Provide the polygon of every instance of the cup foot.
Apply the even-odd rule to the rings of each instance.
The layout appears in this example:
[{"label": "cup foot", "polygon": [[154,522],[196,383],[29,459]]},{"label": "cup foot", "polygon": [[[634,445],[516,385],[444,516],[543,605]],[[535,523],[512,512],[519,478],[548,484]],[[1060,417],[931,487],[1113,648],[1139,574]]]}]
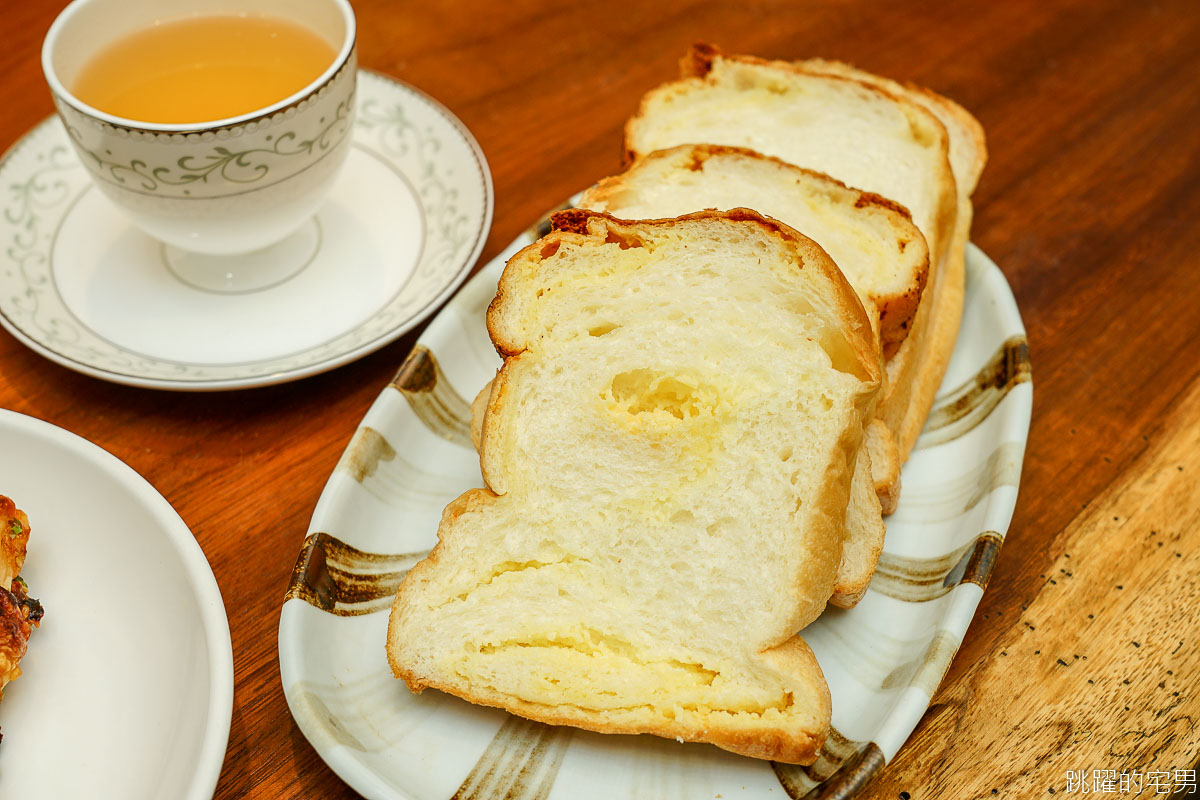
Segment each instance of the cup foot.
[{"label": "cup foot", "polygon": [[299,230],[277,243],[262,249],[248,253],[229,255],[216,255],[192,252],[171,245],[163,244],[161,250],[163,264],[175,278],[187,286],[204,291],[221,294],[246,294],[265,290],[289,281],[304,271],[313,261],[321,247],[322,234],[319,222],[315,217],[303,224]]}]

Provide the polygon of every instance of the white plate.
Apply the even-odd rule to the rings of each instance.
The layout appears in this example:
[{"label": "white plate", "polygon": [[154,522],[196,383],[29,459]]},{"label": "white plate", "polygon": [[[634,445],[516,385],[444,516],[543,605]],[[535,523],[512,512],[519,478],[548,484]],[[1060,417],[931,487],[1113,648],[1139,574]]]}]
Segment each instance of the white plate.
[{"label": "white plate", "polygon": [[93,184],[80,164],[57,117],[45,120],[15,145],[0,164],[0,323],[28,347],[70,369],[115,382],[162,389],[211,390],[274,384],[321,372],[364,356],[401,336],[432,312],[465,278],[484,246],[493,211],[491,176],[482,152],[466,128],[441,105],[402,82],[360,71],[353,147],[325,205],[298,237],[280,281],[254,291],[213,292],[188,284],[171,268],[164,246],[135,229]]},{"label": "white plate", "polygon": [[609,800],[613,798],[800,798],[821,783],[840,797],[852,797],[897,752],[923,714],[962,640],[986,585],[1014,508],[1031,412],[1032,387],[1023,328],[1013,296],[1000,270],[975,246],[968,248],[965,307],[961,332],[934,411],[904,472],[900,507],[889,519],[884,555],[866,597],[852,610],[829,609],[803,632],[830,683],[834,731],[816,764],[803,768],[738,757],[708,745],[682,744],[649,736],[609,736],[541,725],[431,691],[417,697],[391,676],[384,650],[388,608],[402,574],[432,546],[444,503],[482,482],[467,428],[470,402],[500,364],[482,322],[506,257],[534,238],[529,232],[473,279],[431,323],[393,383],[382,392],[360,426],[320,497],[282,614],[280,628],[281,674],[288,703],[300,728],[328,764],[355,789],[369,798]]},{"label": "white plate", "polygon": [[92,800],[198,800],[212,797],[226,750],[232,711],[233,665],[228,623],[216,581],[191,532],[169,504],[137,473],[106,451],[53,425],[0,409],[0,488],[29,516],[31,533],[23,577],[46,610],[40,628],[33,630],[21,677],[7,686],[0,707],[0,787],[5,798],[88,798]]}]

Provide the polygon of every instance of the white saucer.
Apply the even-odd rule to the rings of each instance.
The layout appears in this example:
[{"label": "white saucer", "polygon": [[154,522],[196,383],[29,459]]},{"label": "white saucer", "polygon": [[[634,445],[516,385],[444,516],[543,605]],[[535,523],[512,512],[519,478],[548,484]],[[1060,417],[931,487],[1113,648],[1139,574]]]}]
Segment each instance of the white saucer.
[{"label": "white saucer", "polygon": [[176,254],[134,228],[93,184],[78,161],[57,116],[37,125],[0,160],[0,297],[0,323],[27,346],[68,368],[117,383],[174,390],[228,389],[278,383],[318,373],[359,358],[398,338],[432,312],[464,279],[483,248],[493,212],[492,180],[483,154],[465,127],[443,107],[413,88],[375,73],[360,72],[353,148],[328,200],[313,221],[267,256],[275,276],[252,290],[231,282],[217,292],[190,281]]}]

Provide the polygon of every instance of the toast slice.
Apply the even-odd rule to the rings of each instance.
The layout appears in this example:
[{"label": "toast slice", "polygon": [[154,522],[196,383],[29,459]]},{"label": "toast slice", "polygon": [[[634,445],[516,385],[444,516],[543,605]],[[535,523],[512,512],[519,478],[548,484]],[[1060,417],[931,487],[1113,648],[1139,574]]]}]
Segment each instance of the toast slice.
[{"label": "toast slice", "polygon": [[[959,104],[928,89],[896,82],[836,61],[813,59],[796,63],[802,69],[859,80],[919,105],[935,116],[948,132],[949,160],[955,180],[958,206],[951,242],[942,265],[938,284],[930,293],[930,319],[920,325],[925,346],[900,347],[890,361],[887,373],[896,376],[894,387],[885,388],[880,404],[892,430],[896,432],[897,444],[906,457],[919,435],[953,348],[961,318],[965,275],[965,248],[969,239],[973,210],[971,198],[987,160],[986,140],[981,124]],[[922,384],[904,383],[904,375],[917,375]]]},{"label": "toast slice", "polygon": [[[927,413],[950,356],[961,310],[961,288],[954,303],[953,274],[948,289],[941,289],[944,266],[957,242],[958,193],[951,163],[947,128],[924,106],[875,83],[828,70],[818,71],[792,63],[741,56],[724,56],[708,45],[697,45],[681,62],[684,77],[650,91],[625,127],[625,157],[631,161],[659,149],[700,142],[750,148],[796,165],[822,172],[858,189],[872,192],[905,206],[926,240],[931,260],[924,296],[904,343],[888,348],[888,387],[879,404],[879,414],[895,438],[901,463],[906,459]],[[898,489],[890,485],[880,496],[888,500]],[[934,330],[935,317],[954,317]],[[908,352],[899,362],[893,356],[906,347]]]},{"label": "toast slice", "polygon": [[851,474],[880,378],[868,320],[854,292],[822,249],[787,226],[745,210],[694,214],[679,219],[629,223],[574,209],[554,216],[555,230],[509,260],[488,315],[488,330],[503,359],[482,421],[481,464],[489,490],[471,490],[446,507],[433,552],[407,575],[391,611],[387,651],[392,670],[415,691],[431,687],[541,721],[606,732],[645,733],[712,744],[749,756],[806,764],[814,761],[829,726],[829,694],[814,657],[796,632],[818,615],[829,599],[839,561]]},{"label": "toast slice", "polygon": [[[882,364],[883,341],[901,342],[915,313],[929,263],[925,240],[904,209],[878,196],[854,190],[829,177],[750,150],[714,145],[684,145],[641,157],[625,173],[605,179],[583,193],[577,205],[625,219],[649,219],[673,217],[707,208],[719,210],[749,206],[806,234],[824,248],[856,290],[871,320]],[[863,596],[882,548],[885,531],[879,499],[855,491],[847,513],[846,548],[831,603],[850,608]],[[855,467],[854,486],[893,496],[900,480],[896,449],[882,443],[869,455],[864,451]],[[888,431],[881,425],[872,433],[886,439]]]}]

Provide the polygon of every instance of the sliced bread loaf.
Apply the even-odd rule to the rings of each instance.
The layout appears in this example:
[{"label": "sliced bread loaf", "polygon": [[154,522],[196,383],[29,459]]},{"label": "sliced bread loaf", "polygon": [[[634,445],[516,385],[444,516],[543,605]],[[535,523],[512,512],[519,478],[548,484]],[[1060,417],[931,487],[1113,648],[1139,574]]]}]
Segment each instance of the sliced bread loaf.
[{"label": "sliced bread loaf", "polygon": [[[809,236],[826,250],[858,293],[877,333],[877,351],[882,362],[882,341],[902,341],[917,306],[928,265],[926,242],[903,208],[878,196],[854,190],[829,177],[746,149],[714,145],[684,145],[644,156],[622,174],[605,179],[583,193],[577,205],[625,219],[650,219],[674,217],[708,208],[719,210],[751,206]],[[831,602],[842,607],[852,607],[865,592],[882,548],[885,530],[879,500],[856,490],[848,507],[845,551]],[[855,468],[854,485],[890,497],[899,483],[899,466],[895,448],[882,443],[871,454],[861,453]],[[887,429],[879,425],[873,434],[887,438]]]},{"label": "sliced bread loaf", "polygon": [[490,394],[481,432],[481,463],[490,490],[471,490],[446,508],[433,552],[405,578],[390,616],[387,653],[394,672],[417,692],[429,686],[543,721],[607,732],[645,733],[711,743],[745,755],[799,763],[814,761],[829,724],[829,694],[813,655],[795,632],[816,617],[829,599],[839,559],[851,472],[880,377],[867,318],[852,290],[821,248],[786,226],[744,210],[633,224],[577,209],[555,216],[556,230],[510,259],[487,317],[489,332],[505,361]]},{"label": "sliced bread loaf", "polygon": [[[746,147],[829,175],[853,187],[878,194],[906,207],[927,241],[931,262],[924,295],[904,344],[888,346],[888,387],[880,402],[879,413],[894,437],[901,462],[907,457],[930,406],[949,359],[961,309],[961,288],[956,305],[953,274],[948,289],[941,289],[941,275],[957,243],[958,194],[950,160],[949,136],[943,123],[923,105],[874,83],[834,71],[809,69],[793,63],[723,55],[710,46],[698,45],[682,61],[684,77],[650,91],[626,126],[625,155],[632,160],[656,150],[697,142]],[[885,486],[881,496],[886,502],[897,494],[897,485]],[[898,362],[891,357],[905,347],[908,352]],[[935,318],[953,318],[934,329]]]}]

